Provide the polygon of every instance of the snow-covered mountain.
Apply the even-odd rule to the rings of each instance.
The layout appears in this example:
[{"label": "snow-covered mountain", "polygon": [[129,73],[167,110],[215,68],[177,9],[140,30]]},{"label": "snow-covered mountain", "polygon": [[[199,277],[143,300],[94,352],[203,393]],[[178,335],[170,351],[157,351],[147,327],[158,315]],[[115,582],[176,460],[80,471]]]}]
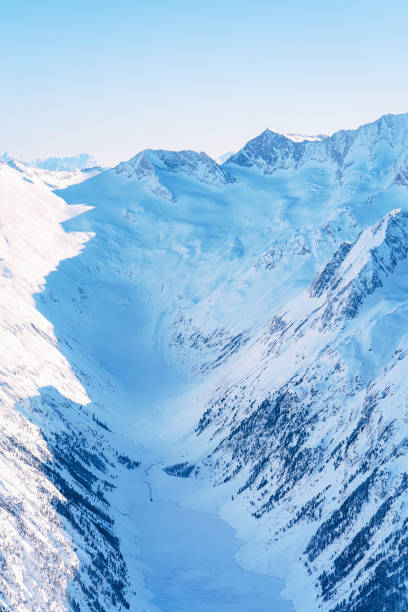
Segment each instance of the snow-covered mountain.
[{"label": "snow-covered mountain", "polygon": [[401,164],[401,169],[405,167],[407,156],[406,148],[407,140],[407,115],[386,115],[376,122],[365,125],[356,130],[344,130],[337,132],[333,136],[315,140],[294,141],[283,135],[266,130],[259,136],[248,142],[243,149],[226,161],[228,166],[233,163],[241,166],[258,168],[265,174],[270,174],[280,170],[289,169],[298,169],[308,163],[328,163],[337,170],[340,180],[347,171],[349,161],[351,172],[359,171],[359,166],[376,168],[380,171],[387,168],[390,163],[394,166]]},{"label": "snow-covered mountain", "polygon": [[[1,546],[1,605],[7,610],[203,610],[244,612],[399,611],[407,608],[408,383],[406,377],[408,350],[408,115],[388,115],[371,124],[316,139],[291,138],[267,130],[220,165],[203,153],[147,150],[109,170],[54,191],[41,179],[7,160],[0,167],[2,320],[1,417],[2,427],[0,513],[4,537]],[[227,529],[227,523],[237,532],[239,551]]]},{"label": "snow-covered mountain", "polygon": [[231,176],[213,160],[203,152],[186,151],[174,152],[161,150],[155,151],[146,149],[127,162],[122,162],[110,171],[114,174],[119,175],[133,181],[141,182],[147,191],[170,200],[174,199],[173,195],[161,180],[162,173],[180,174],[184,177],[191,177],[201,182],[220,187],[226,184],[234,182],[235,179]]},{"label": "snow-covered mountain", "polygon": [[[25,175],[25,181],[34,181],[38,180],[42,182],[51,189],[63,188],[75,183],[78,183],[98,174],[102,171],[101,167],[97,165],[95,159],[86,154],[82,154],[74,158],[50,158],[46,160],[38,160],[30,162],[23,162],[11,156],[5,152],[0,158],[0,164],[6,164]],[[87,165],[88,163],[93,164],[95,161],[95,165]]]},{"label": "snow-covered mountain", "polygon": [[61,157],[52,157],[41,159],[39,158],[28,162],[28,165],[46,170],[61,171],[66,171],[71,172],[77,170],[83,170],[100,167],[96,159],[92,156],[86,153],[81,153],[75,156]]}]

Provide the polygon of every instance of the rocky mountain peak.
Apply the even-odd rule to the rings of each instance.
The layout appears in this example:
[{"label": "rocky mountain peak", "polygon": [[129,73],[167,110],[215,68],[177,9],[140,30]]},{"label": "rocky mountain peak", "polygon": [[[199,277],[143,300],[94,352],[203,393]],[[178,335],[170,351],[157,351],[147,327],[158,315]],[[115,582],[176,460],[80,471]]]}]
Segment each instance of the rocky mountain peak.
[{"label": "rocky mountain peak", "polygon": [[220,187],[237,181],[225,169],[221,167],[211,158],[203,152],[199,153],[189,150],[181,151],[153,150],[149,149],[139,153],[128,161],[122,162],[113,170],[114,174],[119,174],[129,179],[142,183],[147,190],[160,197],[173,201],[174,197],[166,184],[166,173],[179,174],[213,187]]}]

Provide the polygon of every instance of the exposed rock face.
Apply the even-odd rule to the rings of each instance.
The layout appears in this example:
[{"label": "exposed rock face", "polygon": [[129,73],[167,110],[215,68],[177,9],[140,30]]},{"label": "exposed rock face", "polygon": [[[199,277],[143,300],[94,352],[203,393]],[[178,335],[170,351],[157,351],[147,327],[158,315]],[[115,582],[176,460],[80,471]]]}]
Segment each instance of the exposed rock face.
[{"label": "exposed rock face", "polygon": [[352,318],[356,316],[365,298],[383,285],[383,279],[393,273],[398,263],[406,259],[408,254],[408,213],[397,210],[390,213],[374,226],[362,232],[353,246],[345,242],[336,252],[331,260],[313,282],[310,291],[311,297],[320,297],[324,292],[328,303],[324,317],[336,311],[337,317]]},{"label": "exposed rock face", "polygon": [[184,151],[176,152],[161,150],[147,150],[140,153],[127,162],[121,162],[112,172],[124,176],[128,179],[142,183],[146,189],[155,195],[172,201],[176,200],[165,184],[165,180],[161,175],[160,170],[167,172],[176,173],[216,187],[220,187],[236,181],[230,174],[204,153],[197,153],[193,151]]},{"label": "exposed rock face", "polygon": [[362,126],[357,130],[340,131],[329,137],[323,137],[313,141],[307,140],[295,141],[281,134],[275,133],[268,129],[258,136],[250,141],[237,153],[229,158],[224,165],[227,170],[231,164],[248,167],[254,167],[260,170],[265,174],[270,174],[283,169],[298,169],[308,162],[328,162],[337,167],[340,177],[349,162],[358,162],[362,151],[368,164],[373,161],[378,148],[384,147],[392,152],[392,162],[396,168],[404,168],[403,162],[407,162],[408,128],[408,115],[386,115],[376,122]]}]

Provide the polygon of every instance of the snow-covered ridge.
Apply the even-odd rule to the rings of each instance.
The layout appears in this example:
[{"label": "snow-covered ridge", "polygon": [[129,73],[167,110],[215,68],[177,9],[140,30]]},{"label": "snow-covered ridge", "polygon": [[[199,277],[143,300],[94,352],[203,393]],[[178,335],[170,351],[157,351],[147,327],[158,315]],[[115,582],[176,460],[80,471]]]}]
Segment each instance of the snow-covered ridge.
[{"label": "snow-covered ridge", "polygon": [[199,153],[192,151],[181,151],[177,152],[161,150],[147,150],[139,153],[128,161],[122,162],[110,172],[123,176],[128,179],[139,182],[151,193],[174,202],[174,196],[166,185],[160,171],[175,173],[192,178],[200,182],[216,187],[220,187],[236,181],[230,175],[211,158],[203,152]]},{"label": "snow-covered ridge", "polygon": [[386,115],[375,122],[362,126],[356,130],[342,130],[330,136],[313,139],[294,139],[267,129],[262,134],[251,140],[237,153],[227,160],[224,167],[228,170],[231,164],[240,166],[257,168],[265,174],[271,174],[281,169],[296,169],[308,162],[329,162],[337,167],[340,172],[344,170],[348,156],[351,162],[357,162],[362,150],[368,158],[378,155],[383,163],[386,156],[383,149],[378,150],[382,142],[387,146],[396,170],[406,161],[408,142],[408,115]]},{"label": "snow-covered ridge", "polygon": [[6,164],[10,167],[22,173],[27,181],[40,181],[50,188],[55,189],[63,188],[69,185],[81,182],[102,172],[102,168],[96,165],[87,166],[88,162],[92,163],[96,160],[83,153],[85,159],[77,158],[52,158],[50,163],[43,163],[35,164],[43,160],[38,160],[30,162],[24,162],[13,157],[6,153],[0,157],[0,163]]},{"label": "snow-covered ridge", "polygon": [[392,274],[397,264],[408,257],[408,212],[397,209],[389,213],[377,223],[363,231],[353,245],[345,243],[337,250],[330,261],[316,277],[311,287],[310,293],[311,297],[319,297],[325,293],[329,304],[326,312],[333,315],[335,310],[338,316],[355,317],[365,298],[383,285],[384,278]]}]

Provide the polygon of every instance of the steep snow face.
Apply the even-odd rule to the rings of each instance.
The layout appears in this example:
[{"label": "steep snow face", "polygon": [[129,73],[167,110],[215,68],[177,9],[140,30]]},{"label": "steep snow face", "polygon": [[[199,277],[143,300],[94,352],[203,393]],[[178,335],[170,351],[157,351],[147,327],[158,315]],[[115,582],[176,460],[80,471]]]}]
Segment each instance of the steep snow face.
[{"label": "steep snow face", "polygon": [[336,316],[351,318],[357,315],[363,299],[383,285],[384,277],[392,274],[398,263],[407,257],[408,241],[408,213],[399,209],[390,212],[374,226],[370,227],[363,231],[353,246],[345,243],[338,249],[329,262],[315,279],[310,290],[310,296],[319,297],[325,293],[328,304],[328,311],[332,316],[335,310]]},{"label": "steep snow face", "polygon": [[1,316],[1,339],[2,349],[0,410],[2,423],[0,517],[2,535],[1,550],[1,604],[8,610],[48,609],[65,610],[67,605],[66,589],[79,562],[54,506],[54,500],[62,503],[63,497],[40,467],[53,459],[39,428],[32,424],[15,409],[17,404],[37,395],[40,387],[51,385],[59,389],[60,393],[80,402],[87,401],[86,393],[73,374],[69,365],[58,349],[52,326],[36,309],[33,294],[43,288],[46,275],[64,258],[76,256],[87,238],[86,234],[65,234],[59,223],[85,209],[70,210],[41,184],[35,185],[26,182],[20,173],[3,164],[0,168],[0,207],[1,213],[0,246],[1,267],[0,280],[2,291]]},{"label": "steep snow face", "polygon": [[[255,557],[264,557],[264,564],[279,569],[274,559],[291,558],[287,572],[288,593],[298,610],[398,610],[405,605],[406,562],[404,555],[395,557],[395,551],[406,547],[406,509],[408,488],[406,430],[408,389],[405,374],[408,309],[407,292],[408,220],[407,211],[392,211],[378,223],[364,230],[354,243],[342,246],[314,280],[310,289],[281,308],[272,318],[259,338],[244,347],[231,366],[215,384],[216,391],[197,427],[198,434],[206,436],[214,450],[200,463],[193,457],[192,462],[207,472],[214,472],[218,483],[235,481],[237,498],[225,504],[224,513],[251,542],[242,554],[242,561],[252,567]],[[242,504],[247,507],[247,518],[242,519]],[[313,593],[305,585],[310,581],[316,587]]]}]

